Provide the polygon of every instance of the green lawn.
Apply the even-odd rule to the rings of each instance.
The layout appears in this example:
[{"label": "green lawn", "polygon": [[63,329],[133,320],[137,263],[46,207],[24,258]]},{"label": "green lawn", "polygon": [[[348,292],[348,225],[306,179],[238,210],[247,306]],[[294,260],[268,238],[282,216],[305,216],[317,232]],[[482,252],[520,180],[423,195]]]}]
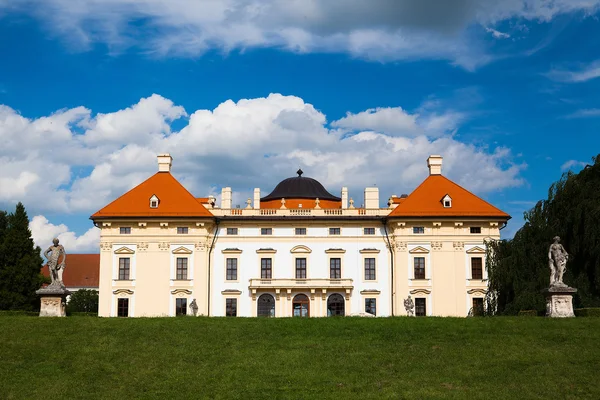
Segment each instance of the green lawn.
[{"label": "green lawn", "polygon": [[532,317],[451,319],[427,318],[249,319],[201,318],[105,319],[89,317],[49,318],[2,316],[0,320],[0,399],[151,398],[156,399],[193,398],[316,398],[430,398],[507,399],[544,398],[600,399],[600,318],[581,318],[558,320]]}]

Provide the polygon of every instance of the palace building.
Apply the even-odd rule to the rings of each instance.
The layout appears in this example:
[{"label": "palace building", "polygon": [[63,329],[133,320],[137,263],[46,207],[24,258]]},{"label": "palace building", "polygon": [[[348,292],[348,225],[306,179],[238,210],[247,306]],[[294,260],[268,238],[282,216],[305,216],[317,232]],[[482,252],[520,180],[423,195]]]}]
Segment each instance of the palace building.
[{"label": "palace building", "polygon": [[251,317],[259,316],[286,317],[296,316],[317,317],[344,315],[386,316],[405,315],[404,299],[412,296],[416,316],[466,316],[482,307],[487,288],[485,261],[487,239],[498,239],[510,216],[442,175],[442,156],[433,155],[428,158],[429,176],[409,195],[391,196],[385,206],[381,208],[378,187],[366,187],[360,208],[350,197],[345,186],[335,195],[298,169],[296,176],[283,180],[269,193],[263,196],[258,188],[244,207],[232,207],[232,189],[223,187],[219,205],[214,197],[195,197],[171,175],[172,159],[168,154],[158,155],[158,172],[90,217],[101,230],[99,292],[99,315],[132,317],[194,315]]}]

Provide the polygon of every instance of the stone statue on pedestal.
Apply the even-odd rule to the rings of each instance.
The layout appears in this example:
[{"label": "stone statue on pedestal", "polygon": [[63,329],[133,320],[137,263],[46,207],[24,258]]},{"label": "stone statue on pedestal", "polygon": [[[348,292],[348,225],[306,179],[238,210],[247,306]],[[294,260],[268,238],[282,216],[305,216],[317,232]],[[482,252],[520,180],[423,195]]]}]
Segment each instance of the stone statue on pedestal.
[{"label": "stone statue on pedestal", "polygon": [[414,316],[414,303],[409,293],[407,300],[406,298],[404,301],[404,306],[406,310],[407,314],[407,316]]},{"label": "stone statue on pedestal", "polygon": [[[59,239],[54,237],[53,242],[53,246],[51,246],[44,252],[44,256],[48,259],[48,266],[51,279],[51,287],[58,286],[64,288],[64,284],[62,278],[66,264],[66,253],[64,247],[61,245],[59,245]],[[63,257],[61,261],[61,256]]]},{"label": "stone statue on pedestal", "polygon": [[568,254],[560,242],[560,236],[553,237],[553,243],[550,245],[548,253],[549,263],[549,267],[551,272],[550,277],[550,286],[566,286],[563,282],[563,276],[566,269],[566,264],[568,260],[569,255]]},{"label": "stone statue on pedestal", "polygon": [[190,304],[190,308],[192,312],[193,316],[196,316],[199,308],[197,304],[195,297]]},{"label": "stone statue on pedestal", "polygon": [[47,287],[39,289],[35,292],[40,296],[40,316],[51,316],[62,317],[66,316],[66,298],[71,292],[66,289],[63,280],[63,275],[66,265],[66,252],[63,246],[59,244],[59,240],[55,238],[52,245],[44,252],[44,256],[48,259],[48,266],[51,280],[51,284]]},{"label": "stone statue on pedestal", "polygon": [[573,295],[578,290],[570,287],[563,282],[563,277],[566,270],[566,266],[569,256],[567,252],[560,242],[560,237],[557,236],[553,238],[553,243],[549,246],[548,254],[550,273],[550,284],[548,289],[544,290],[546,297],[546,315],[550,317],[575,317],[572,304]]}]

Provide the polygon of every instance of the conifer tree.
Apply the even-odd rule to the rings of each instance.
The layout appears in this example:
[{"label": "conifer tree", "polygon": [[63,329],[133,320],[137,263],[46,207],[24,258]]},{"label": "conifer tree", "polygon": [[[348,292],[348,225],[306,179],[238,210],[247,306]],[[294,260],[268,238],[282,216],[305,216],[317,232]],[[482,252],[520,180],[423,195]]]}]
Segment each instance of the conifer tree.
[{"label": "conifer tree", "polygon": [[40,248],[34,245],[29,226],[28,216],[22,203],[18,203],[14,213],[0,215],[0,309],[22,309],[29,310],[39,307],[39,301],[35,291],[40,288],[43,279],[40,273],[43,263],[40,253]]}]

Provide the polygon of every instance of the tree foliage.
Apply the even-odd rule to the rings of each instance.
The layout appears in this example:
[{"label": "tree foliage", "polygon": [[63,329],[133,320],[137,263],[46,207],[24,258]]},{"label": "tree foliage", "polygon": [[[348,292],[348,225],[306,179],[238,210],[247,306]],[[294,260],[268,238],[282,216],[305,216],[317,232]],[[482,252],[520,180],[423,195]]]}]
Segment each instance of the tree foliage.
[{"label": "tree foliage", "polygon": [[39,300],[35,292],[41,285],[43,278],[40,272],[43,264],[40,252],[40,248],[34,245],[29,226],[29,221],[24,207],[20,202],[16,207],[15,212],[10,214],[0,211],[0,309],[19,309],[30,310],[39,307]]},{"label": "tree foliage", "polygon": [[79,312],[98,313],[98,303],[99,302],[98,291],[94,290],[80,289],[72,294],[67,305],[68,312]]},{"label": "tree foliage", "polygon": [[568,285],[577,288],[578,292],[574,297],[574,307],[600,307],[600,154],[593,158],[593,165],[588,165],[578,173],[567,172],[549,188],[547,199],[539,201],[533,208],[524,213],[525,224],[515,235],[513,239],[488,243],[488,251],[487,264],[490,289],[487,304],[501,314],[515,314],[522,310],[534,309],[542,312],[545,308],[545,299],[541,291],[549,286],[549,276],[548,249],[554,236],[560,236],[562,243],[569,255],[564,281]]}]

